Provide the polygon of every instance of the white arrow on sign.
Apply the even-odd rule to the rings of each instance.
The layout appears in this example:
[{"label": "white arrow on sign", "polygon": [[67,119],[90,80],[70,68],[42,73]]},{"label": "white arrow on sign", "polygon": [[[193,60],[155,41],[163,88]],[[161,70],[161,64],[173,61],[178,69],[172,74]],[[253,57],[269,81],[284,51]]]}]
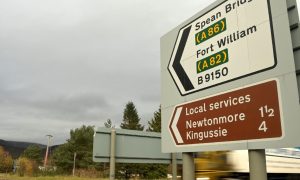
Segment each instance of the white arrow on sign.
[{"label": "white arrow on sign", "polygon": [[182,111],[182,108],[184,107],[178,107],[176,110],[176,112],[174,116],[173,120],[170,125],[171,134],[173,132],[176,139],[178,143],[181,143],[179,144],[183,143],[183,140],[181,136],[177,127],[177,123],[180,117],[180,115]]}]

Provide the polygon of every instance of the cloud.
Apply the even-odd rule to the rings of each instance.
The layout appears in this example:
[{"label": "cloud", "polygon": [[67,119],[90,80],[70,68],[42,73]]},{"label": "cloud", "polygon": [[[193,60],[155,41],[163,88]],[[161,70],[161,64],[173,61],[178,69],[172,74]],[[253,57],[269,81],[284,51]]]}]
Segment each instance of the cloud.
[{"label": "cloud", "polygon": [[68,137],[70,129],[78,128],[83,124],[101,126],[109,117],[117,127],[121,123],[123,111],[128,101],[134,101],[143,124],[146,125],[160,105],[160,37],[197,12],[213,0],[203,1],[192,0],[188,3],[177,0],[156,0],[152,1],[140,0],[57,0],[48,1],[32,0],[23,1],[11,0],[2,0],[0,6],[0,138],[45,143],[45,134],[53,134],[56,143],[63,143]]}]

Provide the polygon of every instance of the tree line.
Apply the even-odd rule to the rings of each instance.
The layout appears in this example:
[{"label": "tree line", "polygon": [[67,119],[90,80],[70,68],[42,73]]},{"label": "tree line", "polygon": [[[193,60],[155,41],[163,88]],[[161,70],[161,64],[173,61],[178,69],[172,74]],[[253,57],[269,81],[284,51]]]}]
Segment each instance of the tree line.
[{"label": "tree line", "polygon": [[[78,176],[99,177],[108,177],[109,173],[109,164],[105,163],[96,163],[92,161],[93,145],[94,126],[89,126],[83,125],[79,128],[70,130],[70,136],[65,143],[59,146],[51,152],[48,162],[49,167],[55,167],[55,169],[39,169],[38,167],[42,165],[43,157],[41,148],[36,145],[29,146],[18,159],[16,162],[17,166],[17,171],[19,175],[26,175],[33,176],[31,175],[56,174],[65,174],[69,175],[72,173],[74,162],[74,156],[76,168],[75,174]],[[118,163],[116,166],[116,178],[127,179],[134,177],[152,179],[163,178],[167,176],[167,165],[155,164],[136,164]],[[154,132],[161,132],[161,108],[154,112],[152,119],[148,121],[148,125],[147,129],[141,124],[141,120],[138,114],[138,112],[133,102],[129,101],[125,106],[123,113],[123,119],[120,128],[124,129]],[[2,160],[2,155],[6,151],[0,148],[0,171],[5,172],[12,171],[12,158],[8,160]],[[110,128],[115,127],[109,118],[104,124],[105,127]],[[6,152],[6,156],[3,155],[3,157],[9,157]],[[7,162],[9,163],[2,163]]]}]

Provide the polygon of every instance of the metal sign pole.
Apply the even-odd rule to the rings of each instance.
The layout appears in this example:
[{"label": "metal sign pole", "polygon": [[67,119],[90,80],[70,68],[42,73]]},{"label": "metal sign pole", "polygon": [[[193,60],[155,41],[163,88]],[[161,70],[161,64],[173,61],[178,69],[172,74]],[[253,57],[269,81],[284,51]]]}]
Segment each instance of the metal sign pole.
[{"label": "metal sign pole", "polygon": [[114,180],[115,178],[115,149],[116,139],[115,141],[116,137],[116,131],[113,127],[113,129],[111,129],[111,136],[110,151],[110,180]]},{"label": "metal sign pole", "polygon": [[250,180],[267,180],[266,162],[265,149],[259,149],[255,150],[248,150],[249,160],[249,164]]},{"label": "metal sign pole", "polygon": [[177,180],[177,154],[175,153],[171,153],[172,159],[172,180]]},{"label": "metal sign pole", "polygon": [[183,171],[182,176],[183,174],[183,180],[191,180],[195,179],[195,169],[193,153],[189,152],[187,153],[182,153],[183,165]]}]

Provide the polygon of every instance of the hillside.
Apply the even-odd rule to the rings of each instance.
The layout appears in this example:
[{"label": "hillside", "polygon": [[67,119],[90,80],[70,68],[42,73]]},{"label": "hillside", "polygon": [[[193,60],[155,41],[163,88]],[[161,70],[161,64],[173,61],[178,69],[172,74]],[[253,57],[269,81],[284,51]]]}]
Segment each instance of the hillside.
[{"label": "hillside", "polygon": [[45,151],[46,147],[45,145],[35,143],[25,142],[9,141],[4,140],[0,139],[0,146],[1,146],[7,151],[11,154],[14,159],[18,158],[28,146],[33,145],[37,145]]}]

